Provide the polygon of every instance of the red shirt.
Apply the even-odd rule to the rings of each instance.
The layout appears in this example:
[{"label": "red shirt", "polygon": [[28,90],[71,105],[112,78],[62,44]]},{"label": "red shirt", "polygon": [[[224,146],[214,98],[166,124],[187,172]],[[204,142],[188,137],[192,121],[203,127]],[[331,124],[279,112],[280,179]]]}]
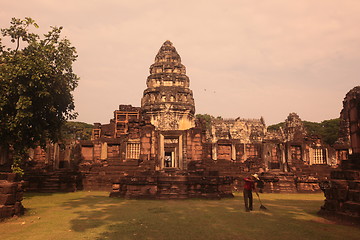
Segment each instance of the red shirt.
[{"label": "red shirt", "polygon": [[243,181],[245,182],[244,187],[244,189],[249,190],[251,190],[255,188],[254,183],[254,181],[250,178],[244,178]]}]

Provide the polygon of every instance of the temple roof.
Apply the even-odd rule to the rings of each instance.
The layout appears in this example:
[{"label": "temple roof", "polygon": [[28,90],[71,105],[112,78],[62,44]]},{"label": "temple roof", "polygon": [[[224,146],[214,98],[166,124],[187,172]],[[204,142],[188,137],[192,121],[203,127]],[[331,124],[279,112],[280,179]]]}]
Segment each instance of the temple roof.
[{"label": "temple roof", "polygon": [[155,63],[162,62],[174,62],[181,63],[181,59],[179,54],[177,52],[171,41],[168,40],[164,42],[155,58]]},{"label": "temple roof", "polygon": [[151,123],[156,126],[157,129],[166,130],[180,130],[188,129],[195,126],[194,120],[195,108],[194,100],[192,92],[189,86],[189,79],[186,75],[186,68],[181,62],[180,56],[171,42],[167,40],[161,46],[155,58],[155,62],[150,67],[150,74],[147,79],[147,87],[144,91],[143,97],[141,101],[142,114],[151,116]]}]

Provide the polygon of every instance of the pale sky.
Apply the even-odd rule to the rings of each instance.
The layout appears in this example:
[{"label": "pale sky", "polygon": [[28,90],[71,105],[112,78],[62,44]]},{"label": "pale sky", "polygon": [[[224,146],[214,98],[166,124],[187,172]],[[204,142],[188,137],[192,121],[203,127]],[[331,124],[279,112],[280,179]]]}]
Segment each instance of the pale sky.
[{"label": "pale sky", "polygon": [[351,89],[360,84],[360,0],[303,0],[299,1],[279,0],[221,0],[217,1],[175,0],[60,0],[19,0],[13,1],[1,0],[0,15],[0,28],[8,27],[12,17],[22,18],[31,16],[40,26],[40,30],[46,32],[53,26],[64,26],[63,35],[67,37],[77,49],[79,57],[74,66],[74,71],[80,78],[79,85],[74,93],[76,110],[80,114],[76,121],[108,123],[119,104],[130,104],[139,106],[149,72],[149,68],[162,44],[167,40],[172,41],[182,59],[182,63],[186,66],[196,105],[196,113],[233,118],[259,118],[263,116],[267,125],[284,121],[290,112],[296,112],[302,120],[318,122],[339,117],[345,95]]}]

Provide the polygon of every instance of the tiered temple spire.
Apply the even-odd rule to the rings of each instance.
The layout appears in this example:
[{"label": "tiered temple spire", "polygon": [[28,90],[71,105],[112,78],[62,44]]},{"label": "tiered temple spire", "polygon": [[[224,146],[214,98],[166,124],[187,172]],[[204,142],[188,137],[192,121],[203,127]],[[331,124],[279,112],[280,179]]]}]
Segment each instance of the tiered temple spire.
[{"label": "tiered temple spire", "polygon": [[161,47],[155,58],[155,63],[150,66],[150,74],[147,79],[147,88],[144,92],[141,104],[143,113],[144,115],[148,115],[151,119],[152,124],[159,130],[185,130],[194,127],[194,120],[195,108],[193,94],[189,87],[189,79],[186,75],[186,67],[181,63],[181,59],[175,48],[171,42],[167,40]]}]

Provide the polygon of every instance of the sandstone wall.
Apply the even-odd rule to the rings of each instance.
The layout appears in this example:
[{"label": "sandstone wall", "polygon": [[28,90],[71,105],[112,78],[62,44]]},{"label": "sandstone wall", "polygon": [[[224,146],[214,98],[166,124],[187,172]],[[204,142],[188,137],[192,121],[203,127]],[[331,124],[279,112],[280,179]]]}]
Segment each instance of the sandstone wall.
[{"label": "sandstone wall", "polygon": [[18,180],[16,174],[10,173],[0,173],[0,220],[12,217],[16,215],[22,215],[24,212],[24,208],[21,202],[23,198],[23,192],[21,184]]}]

